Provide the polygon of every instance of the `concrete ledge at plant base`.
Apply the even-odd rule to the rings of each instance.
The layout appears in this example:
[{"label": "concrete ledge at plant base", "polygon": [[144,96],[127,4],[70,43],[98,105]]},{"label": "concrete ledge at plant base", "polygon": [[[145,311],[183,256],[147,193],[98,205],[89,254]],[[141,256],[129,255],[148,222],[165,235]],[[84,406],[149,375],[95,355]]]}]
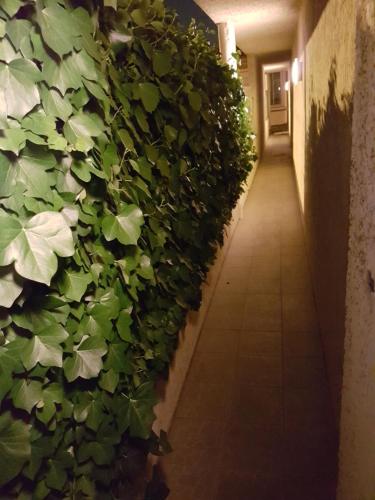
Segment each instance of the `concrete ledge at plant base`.
[{"label": "concrete ledge at plant base", "polygon": [[[175,353],[174,359],[170,366],[168,381],[163,385],[163,390],[162,399],[155,408],[156,420],[153,429],[157,434],[161,430],[168,431],[170,427],[191,362],[208,309],[218,280],[225,257],[238,222],[242,217],[244,203],[245,203],[257,169],[258,162],[256,162],[246,182],[245,190],[232,214],[232,219],[226,230],[224,245],[218,250],[215,262],[211,268],[207,276],[206,281],[202,286],[202,302],[199,311],[189,312],[186,327],[180,332],[179,345]],[[158,461],[158,457],[151,457],[150,460],[153,464]]]}]

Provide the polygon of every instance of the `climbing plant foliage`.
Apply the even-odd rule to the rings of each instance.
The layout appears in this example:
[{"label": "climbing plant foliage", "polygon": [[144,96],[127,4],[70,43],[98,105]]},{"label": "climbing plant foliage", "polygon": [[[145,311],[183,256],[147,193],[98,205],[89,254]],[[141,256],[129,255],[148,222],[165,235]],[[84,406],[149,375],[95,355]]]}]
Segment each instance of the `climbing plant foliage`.
[{"label": "climbing plant foliage", "polygon": [[254,158],[241,86],[231,69],[220,63],[217,54],[194,25],[183,31],[161,0],[1,0],[0,9],[0,486],[8,497],[25,498],[124,498],[132,465],[123,460],[129,449],[155,450],[163,446],[152,433],[155,381],[167,368],[188,310],[199,306],[201,284],[212,261]]}]

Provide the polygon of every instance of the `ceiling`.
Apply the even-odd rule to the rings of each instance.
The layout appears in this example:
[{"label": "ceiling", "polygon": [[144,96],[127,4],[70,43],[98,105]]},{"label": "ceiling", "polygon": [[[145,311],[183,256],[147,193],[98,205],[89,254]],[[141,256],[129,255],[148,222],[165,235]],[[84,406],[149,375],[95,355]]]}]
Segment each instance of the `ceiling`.
[{"label": "ceiling", "polygon": [[237,46],[247,54],[263,54],[291,49],[293,42],[301,0],[194,0],[216,23],[231,21],[235,24]]}]

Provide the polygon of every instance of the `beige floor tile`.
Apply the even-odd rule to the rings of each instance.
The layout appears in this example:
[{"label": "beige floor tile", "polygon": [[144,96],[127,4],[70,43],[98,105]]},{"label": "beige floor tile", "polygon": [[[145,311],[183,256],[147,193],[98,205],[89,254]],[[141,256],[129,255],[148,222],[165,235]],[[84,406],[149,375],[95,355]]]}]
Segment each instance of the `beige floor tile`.
[{"label": "beige floor tile", "polygon": [[224,438],[224,428],[225,424],[222,419],[202,419],[200,416],[196,418],[186,418],[176,417],[173,421],[172,427],[168,435],[169,441],[174,451],[171,453],[170,458],[172,462],[179,462],[179,453],[183,453],[186,448],[195,448],[199,447],[209,449],[215,454],[215,450],[220,449]]},{"label": "beige floor tile", "polygon": [[288,252],[282,252],[281,259],[281,275],[282,289],[283,293],[297,293],[306,291],[312,294],[312,288],[311,277],[306,255],[292,252],[290,248],[301,248],[297,246],[295,247],[288,247]]},{"label": "beige floor tile", "polygon": [[259,258],[254,258],[248,276],[247,290],[249,293],[272,294],[280,294],[281,284],[280,259],[272,260],[266,257],[261,257]]},{"label": "beige floor tile", "polygon": [[282,348],[282,337],[280,332],[264,332],[242,331],[239,335],[238,352],[240,355],[251,356],[265,355],[280,356]]},{"label": "beige floor tile", "polygon": [[198,343],[196,352],[201,353],[212,352],[210,353],[237,354],[240,333],[238,330],[204,329],[203,330],[200,335]]},{"label": "beige floor tile", "polygon": [[232,387],[224,381],[215,383],[210,382],[203,378],[200,383],[188,379],[185,386],[176,410],[176,417],[207,420],[223,419],[227,418],[230,410]]},{"label": "beige floor tile", "polygon": [[244,426],[232,421],[226,427],[225,431],[227,438],[227,446],[224,446],[221,455],[220,467],[231,470],[236,470],[240,474],[248,474],[250,471],[257,475],[262,475],[271,476],[275,474],[282,476],[282,467],[280,467],[283,446],[282,441],[282,436],[278,429],[261,429],[250,425]]},{"label": "beige floor tile", "polygon": [[236,379],[236,383],[241,384],[246,384],[250,386],[263,387],[281,387],[282,383],[282,362],[280,356],[239,356],[237,362]]},{"label": "beige floor tile", "polygon": [[288,331],[284,333],[283,347],[284,345],[284,352],[286,356],[320,356],[322,352],[322,348],[321,341],[319,335],[315,332],[306,332]]},{"label": "beige floor tile", "polygon": [[226,330],[231,329],[241,329],[242,327],[245,308],[246,296],[242,294],[227,294],[218,290],[217,290],[210,306],[205,322],[204,327],[212,329],[222,329]]},{"label": "beige floor tile", "polygon": [[276,477],[268,477],[260,476],[250,472],[244,473],[240,473],[236,470],[225,470],[221,473],[215,496],[215,500],[283,500],[282,485],[280,478]]},{"label": "beige floor tile", "polygon": [[194,447],[189,449],[179,461],[178,463],[170,463],[168,458],[162,458],[162,466],[170,493],[167,500],[215,500],[215,493],[217,488],[217,484],[218,457],[211,450],[198,447]]},{"label": "beige floor tile", "polygon": [[227,265],[222,271],[216,287],[217,292],[230,293],[246,293],[249,273],[250,271],[250,266],[231,265]]},{"label": "beige floor tile", "polygon": [[231,382],[233,377],[236,361],[235,352],[231,354],[229,353],[220,353],[206,352],[204,353],[196,353],[192,361],[187,378],[187,382],[203,382],[211,384],[228,382]]},{"label": "beige floor tile", "polygon": [[281,432],[283,425],[283,397],[281,388],[267,387],[260,387],[252,386],[240,383],[234,388],[233,397],[230,414],[230,420],[235,422],[240,425],[248,425],[256,427],[263,431],[267,429],[276,429]]},{"label": "beige floor tile", "polygon": [[312,295],[307,292],[299,292],[301,293],[289,294],[283,294],[282,304],[283,312],[283,325],[284,331],[295,331],[316,332],[318,329],[318,325],[315,306]]},{"label": "beige floor tile", "polygon": [[285,383],[288,388],[308,388],[325,387],[327,383],[326,375],[323,361],[321,357],[310,357],[306,356],[304,357],[300,356],[298,357],[285,357],[284,361],[285,377]]},{"label": "beige floor tile", "polygon": [[280,331],[281,327],[281,299],[280,295],[274,294],[252,294],[246,296],[246,303],[244,309],[244,314],[243,329],[247,330],[262,331]]}]

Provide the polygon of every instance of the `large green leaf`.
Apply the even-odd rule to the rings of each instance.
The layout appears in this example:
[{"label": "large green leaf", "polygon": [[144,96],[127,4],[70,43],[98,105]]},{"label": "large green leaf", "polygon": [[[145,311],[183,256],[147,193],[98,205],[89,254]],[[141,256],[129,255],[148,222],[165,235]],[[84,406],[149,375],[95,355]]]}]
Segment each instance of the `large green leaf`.
[{"label": "large green leaf", "polygon": [[68,89],[79,89],[82,84],[82,80],[80,74],[79,67],[77,67],[75,59],[70,55],[63,58],[59,63],[50,58],[45,61],[43,67],[43,77],[48,85],[48,86],[59,90],[64,97]]},{"label": "large green leaf", "polygon": [[152,382],[148,382],[141,385],[132,396],[124,396],[122,401],[121,410],[122,420],[129,425],[130,436],[146,439],[150,436],[152,422],[154,421],[155,417],[152,410],[157,401],[154,391],[154,387]]},{"label": "large green leaf", "polygon": [[11,416],[10,412],[5,412],[0,417],[0,487],[18,475],[24,465],[29,459],[31,454],[29,425],[20,420],[16,420]]},{"label": "large green leaf", "polygon": [[18,191],[22,187],[26,195],[37,198],[43,199],[47,201],[51,201],[51,188],[56,182],[55,174],[47,172],[56,165],[56,159],[52,154],[42,150],[36,150],[25,148],[19,157],[10,161],[7,156],[0,154],[0,196],[6,197],[11,195],[17,187]]},{"label": "large green leaf", "polygon": [[72,51],[74,46],[75,39],[77,35],[76,26],[71,15],[67,10],[56,3],[52,3],[46,8],[38,12],[38,19],[44,41],[53,51],[57,53],[60,57]]},{"label": "large green leaf", "polygon": [[51,366],[62,367],[62,359],[63,351],[60,345],[63,342],[68,338],[68,334],[64,328],[60,325],[56,324],[42,330],[34,335],[27,343],[21,354],[21,359],[26,369],[30,370],[39,362],[41,365],[49,367]]},{"label": "large green leaf", "polygon": [[115,215],[111,214],[104,217],[102,224],[103,233],[107,241],[111,241],[116,239],[125,245],[135,245],[140,237],[141,231],[141,226],[143,225],[144,221],[142,212],[140,208],[134,205],[128,205],[124,207],[119,215]]},{"label": "large green leaf", "polygon": [[0,63],[0,103],[3,96],[7,116],[19,119],[23,117],[40,102],[40,96],[36,82],[41,79],[41,75],[37,67],[33,62],[26,59],[15,59],[8,64]]},{"label": "large green leaf", "polygon": [[98,336],[94,336],[90,337],[84,336],[80,344],[74,348],[73,356],[68,358],[64,362],[64,371],[66,378],[70,383],[79,377],[86,379],[90,379],[98,376],[103,366],[102,357],[106,354],[107,350],[106,344],[102,338]]},{"label": "large green leaf", "polygon": [[97,114],[89,114],[79,113],[79,114],[71,116],[64,126],[64,134],[68,141],[75,146],[76,149],[80,151],[86,152],[92,148],[94,144],[93,137],[98,137],[105,129],[105,125]]},{"label": "large green leaf", "polygon": [[30,413],[37,403],[39,403],[42,399],[42,386],[41,382],[33,380],[29,381],[23,379],[17,381],[14,385],[11,392],[11,396],[13,403],[16,408],[22,409]]},{"label": "large green leaf", "polygon": [[139,92],[142,103],[146,110],[150,113],[154,112],[158,105],[160,100],[160,94],[159,90],[157,86],[151,83],[139,83]]},{"label": "large green leaf", "polygon": [[46,211],[34,216],[23,224],[11,215],[0,215],[0,225],[2,229],[0,237],[0,266],[6,266],[14,262],[15,269],[19,275],[25,278],[39,282],[49,284],[57,269],[57,255],[64,257],[72,256],[74,252],[72,233],[64,217],[60,213]]}]

